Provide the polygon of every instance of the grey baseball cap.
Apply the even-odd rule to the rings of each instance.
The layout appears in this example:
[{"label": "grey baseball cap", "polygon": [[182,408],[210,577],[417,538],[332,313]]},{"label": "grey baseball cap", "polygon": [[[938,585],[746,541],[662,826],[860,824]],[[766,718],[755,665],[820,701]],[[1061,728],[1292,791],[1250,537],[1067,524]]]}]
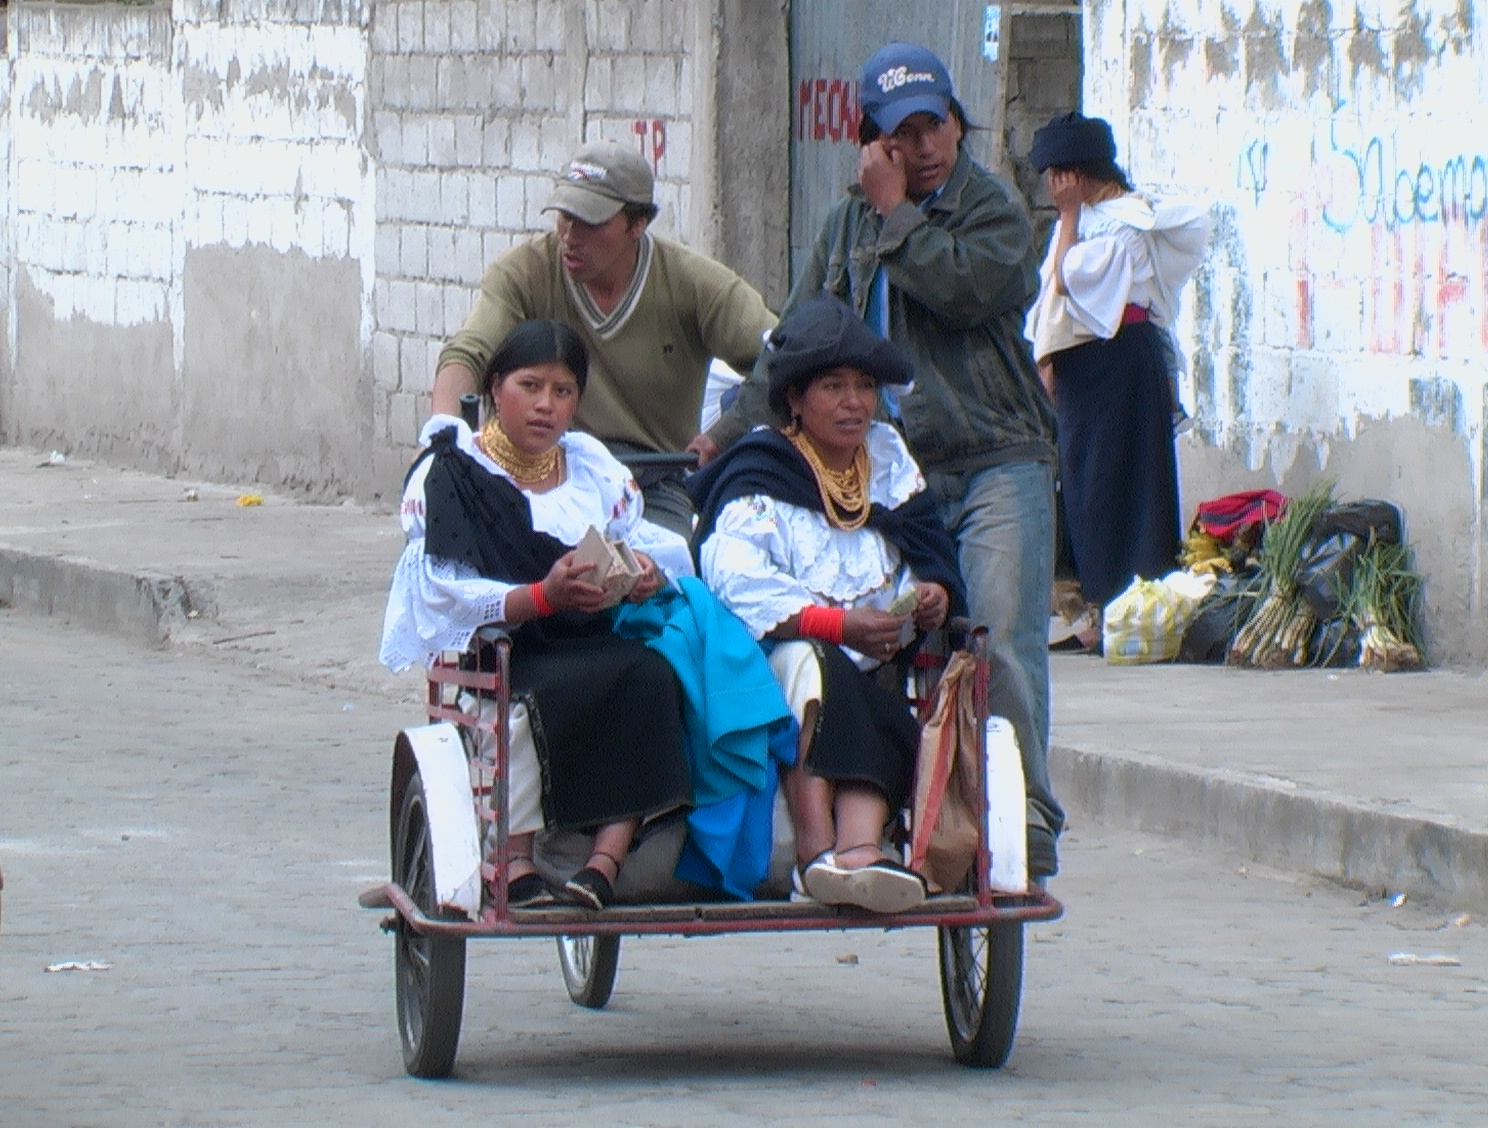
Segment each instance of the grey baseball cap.
[{"label": "grey baseball cap", "polygon": [[603,224],[629,203],[649,205],[653,203],[653,177],[649,165],[636,149],[608,141],[588,143],[576,152],[557,179],[555,190],[543,211],[560,210],[590,224]]}]

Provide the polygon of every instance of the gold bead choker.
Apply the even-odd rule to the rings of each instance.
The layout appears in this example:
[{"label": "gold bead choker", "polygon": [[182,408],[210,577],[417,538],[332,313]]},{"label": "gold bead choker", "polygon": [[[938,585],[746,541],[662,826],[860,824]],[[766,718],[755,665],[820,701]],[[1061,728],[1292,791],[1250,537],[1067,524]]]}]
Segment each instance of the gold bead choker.
[{"label": "gold bead choker", "polygon": [[562,456],[562,447],[556,443],[541,454],[531,455],[518,448],[500,426],[497,418],[493,416],[486,420],[477,439],[478,445],[489,457],[506,471],[518,485],[537,485],[549,479],[558,467]]},{"label": "gold bead choker", "polygon": [[833,527],[854,532],[866,524],[870,510],[867,494],[870,466],[866,445],[859,443],[851,464],[846,470],[837,471],[828,467],[810,441],[795,427],[786,432],[787,437],[805,459],[815,478],[822,498],[826,519]]}]

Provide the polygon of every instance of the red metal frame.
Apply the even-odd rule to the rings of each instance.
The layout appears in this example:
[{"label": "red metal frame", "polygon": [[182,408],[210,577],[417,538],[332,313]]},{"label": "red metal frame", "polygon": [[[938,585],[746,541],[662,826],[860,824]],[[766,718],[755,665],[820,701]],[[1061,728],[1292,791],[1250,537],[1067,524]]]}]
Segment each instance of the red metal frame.
[{"label": "red metal frame", "polygon": [[[507,800],[509,757],[508,694],[511,642],[501,634],[477,641],[465,655],[436,661],[428,672],[427,713],[431,722],[450,721],[478,738],[480,730],[492,733],[494,754],[489,765],[475,757],[473,790],[488,797],[478,814],[493,833],[482,833],[484,906],[478,920],[430,919],[395,881],[362,896],[364,906],[393,908],[415,932],[467,938],[615,934],[665,934],[687,936],[776,931],[891,929],[910,927],[983,927],[1001,923],[1055,920],[1063,913],[1062,904],[1032,882],[1024,894],[995,893],[989,887],[991,859],[985,834],[981,836],[974,866],[976,893],[935,896],[910,913],[887,915],[811,903],[765,902],[717,902],[614,907],[598,912],[578,908],[508,909],[505,878],[510,863]],[[985,630],[969,633],[969,647],[977,657],[973,697],[979,732],[985,729],[990,669],[985,657]],[[917,709],[926,706],[945,656],[920,652],[915,657]],[[491,724],[459,709],[453,700],[460,688],[492,695],[498,704]],[[982,809],[986,809],[988,784],[984,757],[978,783]],[[494,653],[494,664],[482,665]]]}]

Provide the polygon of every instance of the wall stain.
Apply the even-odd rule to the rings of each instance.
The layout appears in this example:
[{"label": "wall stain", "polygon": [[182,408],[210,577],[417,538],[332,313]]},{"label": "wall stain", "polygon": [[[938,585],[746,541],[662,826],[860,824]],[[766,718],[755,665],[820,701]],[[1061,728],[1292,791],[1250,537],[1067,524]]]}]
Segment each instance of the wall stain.
[{"label": "wall stain", "polygon": [[1164,84],[1171,89],[1175,72],[1189,61],[1196,44],[1195,38],[1187,29],[1175,22],[1171,7],[1165,10],[1157,38],[1159,42]]},{"label": "wall stain", "polygon": [[96,67],[85,76],[74,74],[65,93],[55,76],[49,85],[45,76],[34,83],[23,103],[29,113],[44,123],[50,124],[62,116],[73,116],[85,121],[98,121],[103,107],[104,73]]},{"label": "wall stain", "polygon": [[1333,45],[1329,35],[1333,14],[1331,4],[1326,0],[1310,0],[1301,6],[1292,45],[1292,69],[1303,74],[1304,96],[1310,97],[1319,92],[1325,92],[1336,105],[1336,96],[1332,90]]},{"label": "wall stain", "polygon": [[183,68],[182,87],[184,100],[200,120],[210,108],[219,113],[225,109],[227,97],[240,87],[243,98],[266,96],[287,104],[294,115],[331,108],[346,124],[348,131],[355,131],[358,123],[356,97],[347,76],[337,74],[315,63],[306,74],[296,73],[287,62],[255,69],[244,78],[240,62],[235,56],[229,62],[225,77],[210,69],[192,65]]},{"label": "wall stain", "polygon": [[1349,39],[1347,54],[1350,65],[1350,85],[1357,88],[1361,73],[1366,72],[1374,76],[1383,77],[1389,74],[1380,30],[1367,28],[1363,24],[1363,17],[1356,8],[1353,29]]},{"label": "wall stain", "polygon": [[1144,17],[1131,37],[1130,58],[1129,109],[1140,110],[1146,106],[1151,91],[1153,68],[1153,37]]},{"label": "wall stain", "polygon": [[[1196,414],[1207,439],[1214,442],[1213,423],[1220,412],[1221,357],[1227,357],[1223,372],[1233,418],[1244,418],[1248,414],[1250,382],[1253,371],[1251,330],[1253,301],[1244,232],[1233,207],[1217,205],[1211,210],[1212,228],[1209,250],[1193,279],[1194,315],[1197,345],[1192,360]],[[1226,296],[1226,281],[1234,287]]]},{"label": "wall stain", "polygon": [[1221,35],[1206,38],[1204,44],[1205,60],[1209,75],[1213,77],[1233,78],[1239,74],[1240,67],[1238,47],[1241,33],[1241,27],[1237,14],[1227,4],[1221,8]]},{"label": "wall stain", "polygon": [[1456,433],[1461,433],[1463,417],[1463,399],[1461,389],[1455,381],[1441,377],[1411,378],[1409,382],[1410,412],[1429,427],[1444,427]]},{"label": "wall stain", "polygon": [[1423,88],[1427,66],[1437,58],[1439,53],[1430,43],[1428,22],[1418,9],[1416,0],[1412,1],[1403,14],[1402,26],[1395,32],[1393,44],[1393,78],[1397,96],[1404,102],[1410,102]]},{"label": "wall stain", "polygon": [[1282,17],[1278,14],[1272,23],[1258,3],[1253,9],[1245,27],[1244,40],[1247,95],[1254,91],[1265,106],[1280,108],[1284,103],[1280,80],[1290,71],[1286,57]]},{"label": "wall stain", "polygon": [[1454,16],[1444,22],[1448,45],[1455,55],[1461,56],[1471,50],[1475,26],[1475,21],[1472,0],[1458,0],[1458,6]]},{"label": "wall stain", "polygon": [[125,108],[121,78],[116,73],[112,86],[108,110],[108,118],[110,122],[123,122],[127,116]]},{"label": "wall stain", "polygon": [[224,107],[224,86],[219,76],[209,69],[189,64],[182,69],[182,95],[184,103],[195,112],[196,120],[202,120],[208,106],[220,113]]}]

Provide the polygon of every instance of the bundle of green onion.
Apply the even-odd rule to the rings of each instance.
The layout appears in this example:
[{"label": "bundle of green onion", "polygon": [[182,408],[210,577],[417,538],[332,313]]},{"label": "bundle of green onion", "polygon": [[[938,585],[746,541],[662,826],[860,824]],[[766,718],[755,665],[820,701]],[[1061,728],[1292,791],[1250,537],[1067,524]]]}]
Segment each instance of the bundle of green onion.
[{"label": "bundle of green onion", "polygon": [[1372,543],[1355,559],[1344,609],[1361,631],[1360,667],[1386,672],[1416,669],[1423,664],[1423,645],[1419,627],[1423,579],[1413,568],[1413,553],[1409,545]]},{"label": "bundle of green onion", "polygon": [[1284,512],[1264,530],[1258,555],[1260,570],[1258,598],[1259,609],[1234,638],[1228,660],[1236,664],[1268,668],[1298,667],[1308,663],[1308,644],[1317,625],[1316,616],[1298,591],[1296,579],[1303,549],[1310,537],[1315,518],[1335,503],[1332,481],[1319,484],[1305,494],[1289,499]]}]

